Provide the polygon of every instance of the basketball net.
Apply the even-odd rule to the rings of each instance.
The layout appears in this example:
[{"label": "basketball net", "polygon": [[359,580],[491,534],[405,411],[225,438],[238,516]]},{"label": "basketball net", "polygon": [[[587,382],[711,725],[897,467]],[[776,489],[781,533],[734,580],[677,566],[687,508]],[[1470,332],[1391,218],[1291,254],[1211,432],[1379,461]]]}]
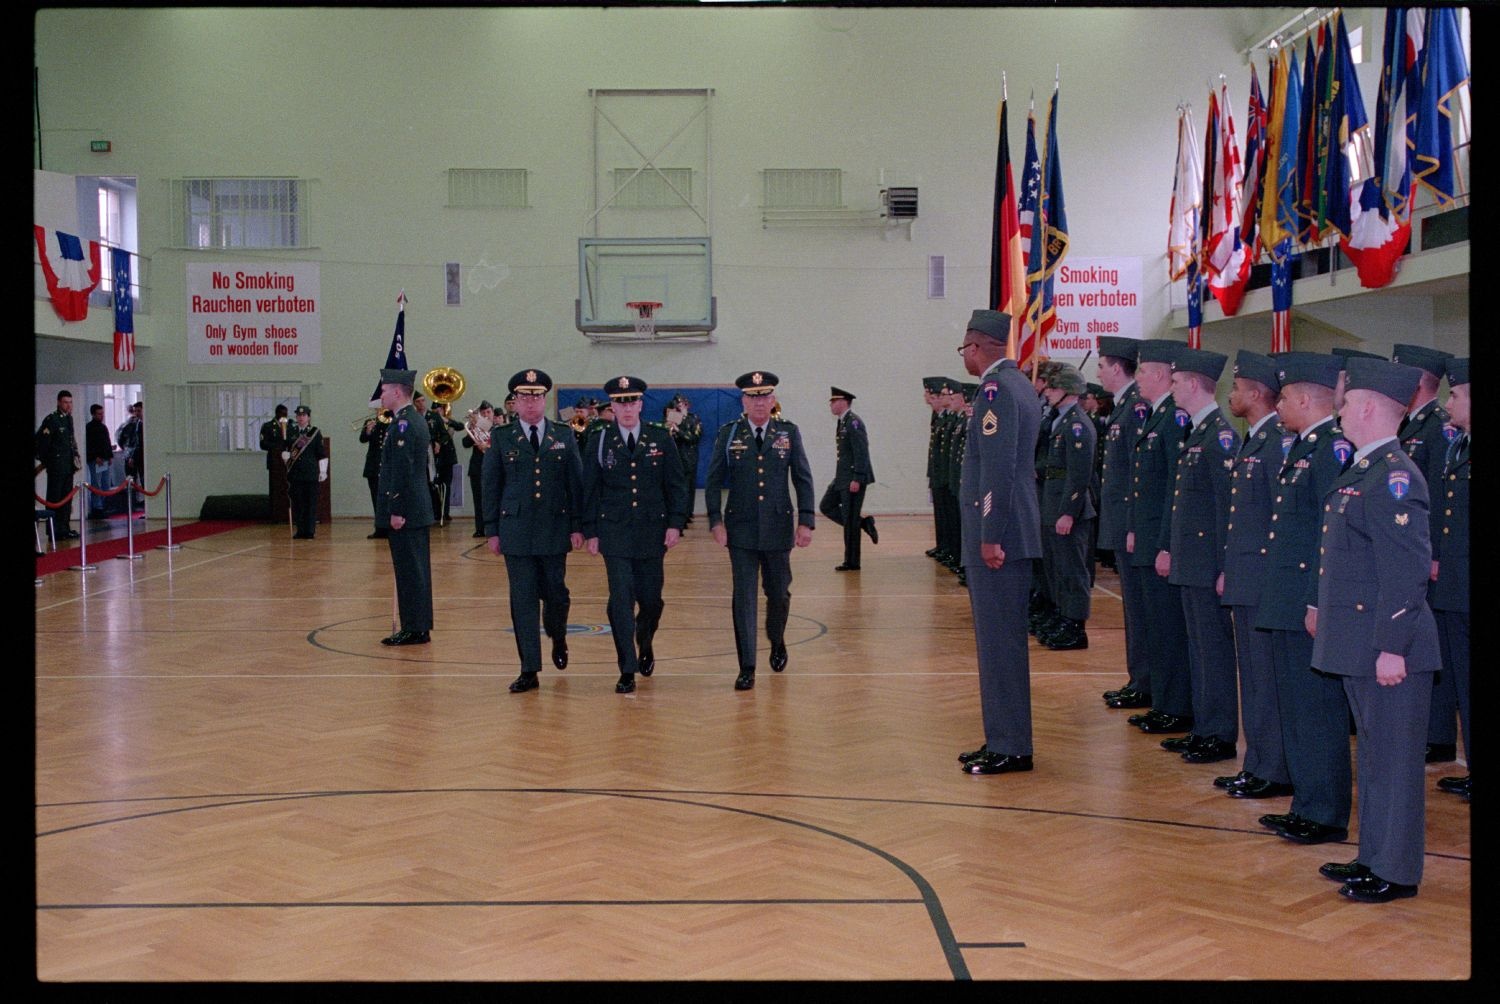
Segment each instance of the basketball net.
[{"label": "basketball net", "polygon": [[654,311],[662,306],[661,302],[645,301],[631,301],[626,304],[627,308],[636,311],[636,315],[634,319],[634,330],[637,336],[648,337],[654,337],[655,331]]}]

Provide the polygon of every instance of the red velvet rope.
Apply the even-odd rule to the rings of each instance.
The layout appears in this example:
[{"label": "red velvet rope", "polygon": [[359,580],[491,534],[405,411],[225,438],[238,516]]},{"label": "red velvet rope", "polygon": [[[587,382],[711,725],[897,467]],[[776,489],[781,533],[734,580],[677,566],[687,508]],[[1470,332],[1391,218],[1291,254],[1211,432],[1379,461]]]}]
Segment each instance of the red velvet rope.
[{"label": "red velvet rope", "polygon": [[59,509],[66,505],[70,504],[77,493],[77,485],[65,497],[55,502],[50,502],[39,496],[33,495],[37,503],[51,509]]},{"label": "red velvet rope", "polygon": [[154,497],[160,494],[166,482],[165,475],[158,482],[157,486],[154,490],[148,491],[138,485],[136,487],[137,491],[148,497]]},{"label": "red velvet rope", "polygon": [[116,495],[130,487],[134,487],[137,492],[148,497],[155,497],[161,493],[166,482],[165,475],[159,480],[155,489],[149,491],[138,485],[123,484],[112,489],[99,489],[89,484],[77,485],[63,498],[55,502],[50,502],[34,494],[37,503],[51,509],[58,509],[70,503],[77,494],[80,487],[99,497],[108,497]]}]

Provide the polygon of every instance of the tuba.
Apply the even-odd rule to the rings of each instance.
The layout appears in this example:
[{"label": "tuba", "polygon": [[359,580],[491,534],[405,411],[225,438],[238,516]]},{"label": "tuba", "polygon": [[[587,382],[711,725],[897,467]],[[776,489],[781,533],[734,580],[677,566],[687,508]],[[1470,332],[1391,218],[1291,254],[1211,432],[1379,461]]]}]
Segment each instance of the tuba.
[{"label": "tuba", "polygon": [[427,372],[422,379],[422,386],[430,400],[436,404],[446,404],[451,405],[461,397],[465,389],[466,383],[465,378],[458,370],[448,367],[439,367]]},{"label": "tuba", "polygon": [[476,447],[482,451],[487,450],[491,444],[491,430],[493,422],[478,413],[478,409],[469,409],[464,424],[465,432],[473,441]]}]

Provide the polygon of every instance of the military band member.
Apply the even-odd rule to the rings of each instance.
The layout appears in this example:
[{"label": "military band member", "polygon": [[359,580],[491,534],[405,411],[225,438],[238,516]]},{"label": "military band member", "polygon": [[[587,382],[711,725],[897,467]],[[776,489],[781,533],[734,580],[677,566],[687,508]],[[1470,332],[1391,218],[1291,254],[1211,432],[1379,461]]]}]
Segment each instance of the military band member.
[{"label": "military band member", "polygon": [[646,381],[626,374],[606,383],[605,392],[612,399],[617,420],[591,435],[584,452],[582,526],[589,554],[603,554],[609,587],[608,615],[620,673],[616,693],[634,692],[636,672],[649,678],[654,671],[653,639],[663,611],[664,554],[678,543],[685,521],[689,495],[681,461],[666,425],[640,421]]},{"label": "military band member", "polygon": [[485,529],[491,553],[504,556],[509,586],[511,619],[521,665],[520,675],[508,686],[512,694],[537,689],[541,662],[540,634],[543,628],[552,642],[551,661],[561,671],[568,665],[567,627],[571,596],[565,581],[567,552],[582,547],[582,466],[572,431],[545,419],[546,397],[553,380],[543,371],[532,369],[516,373],[507,388],[516,395],[516,421],[494,433],[482,467]]},{"label": "military band member", "polygon": [[1470,597],[1469,551],[1471,402],[1468,358],[1446,359],[1445,368],[1450,390],[1447,406],[1451,423],[1460,433],[1447,447],[1441,480],[1429,486],[1429,493],[1436,502],[1431,517],[1439,524],[1442,549],[1431,600],[1439,630],[1443,668],[1453,676],[1466,765],[1470,774],[1440,778],[1437,788],[1470,799],[1472,762],[1470,711]]},{"label": "military band member", "polygon": [[1043,560],[1052,597],[1061,618],[1060,626],[1038,639],[1051,650],[1087,649],[1089,643],[1085,627],[1091,608],[1090,563],[1092,532],[1097,516],[1091,492],[1097,436],[1094,425],[1077,401],[1086,386],[1082,375],[1071,365],[1060,365],[1052,371],[1043,390],[1045,401],[1057,413],[1049,428],[1049,442],[1040,507]]},{"label": "military band member", "polygon": [[1324,864],[1322,874],[1343,882],[1341,895],[1369,903],[1416,896],[1423,869],[1425,816],[1424,750],[1432,688],[1426,676],[1440,667],[1437,630],[1427,599],[1431,560],[1428,486],[1415,461],[1402,452],[1396,431],[1422,371],[1396,362],[1356,359],[1348,361],[1344,407],[1339,422],[1356,448],[1353,462],[1322,498],[1320,544],[1323,552],[1315,610],[1309,612],[1309,627],[1315,634],[1312,665],[1340,680],[1358,729],[1359,855],[1353,862]]},{"label": "military band member", "polygon": [[1162,746],[1190,763],[1208,763],[1235,757],[1237,750],[1239,715],[1232,613],[1221,605],[1216,586],[1221,572],[1229,517],[1233,464],[1241,439],[1223,415],[1215,398],[1216,383],[1228,358],[1220,353],[1182,348],[1173,361],[1173,400],[1190,414],[1191,428],[1178,458],[1171,501],[1169,546],[1158,559],[1158,572],[1165,567],[1171,583],[1180,587],[1189,644],[1189,668],[1194,729],[1188,736],[1164,740]]},{"label": "military band member", "polygon": [[414,370],[381,369],[381,405],[394,414],[382,447],[375,527],[386,530],[394,568],[400,623],[399,630],[382,640],[382,644],[396,646],[429,643],[433,620],[432,585],[428,529],[433,521],[428,476],[430,446],[426,423],[413,404]]},{"label": "military band member", "polygon": [[1234,463],[1229,517],[1218,589],[1221,602],[1232,612],[1245,742],[1243,768],[1237,775],[1216,777],[1214,783],[1232,797],[1256,799],[1289,795],[1292,791],[1284,750],[1270,632],[1253,628],[1268,571],[1266,536],[1281,464],[1296,437],[1281,424],[1274,405],[1281,386],[1274,359],[1242,349],[1235,358],[1233,387],[1229,400],[1231,413],[1249,425]]},{"label": "military band member", "polygon": [[844,550],[842,563],[835,567],[835,571],[856,571],[860,569],[860,532],[865,532],[875,544],[879,541],[873,516],[860,516],[868,486],[874,479],[870,457],[867,430],[859,416],[850,410],[856,395],[836,387],[830,387],[829,409],[836,419],[835,428],[836,468],[833,480],[825,491],[819,507],[821,513],[843,529]]},{"label": "military band member", "polygon": [[[46,498],[47,502],[57,502],[67,497],[73,489],[74,475],[82,468],[72,415],[72,394],[62,389],[57,396],[57,409],[44,418],[35,436],[35,459],[45,466],[47,475]],[[53,510],[57,538],[77,538],[81,534],[70,527],[72,504],[71,500]]]},{"label": "military band member", "polygon": [[664,420],[671,433],[683,467],[688,496],[688,508],[684,529],[693,522],[692,507],[697,478],[702,436],[702,421],[691,409],[690,399],[679,393],[669,404],[664,414]]},{"label": "military band member", "polygon": [[1320,534],[1323,500],[1352,458],[1354,448],[1335,420],[1332,395],[1342,366],[1338,356],[1291,351],[1276,358],[1281,386],[1277,409],[1286,428],[1297,436],[1284,457],[1277,480],[1265,546],[1267,566],[1254,626],[1271,631],[1273,660],[1287,766],[1294,792],[1289,813],[1260,816],[1261,824],[1298,843],[1319,843],[1346,839],[1352,797],[1349,746],[1349,707],[1339,678],[1314,668],[1310,608],[1317,607]]},{"label": "military band member", "polygon": [[292,539],[314,539],[318,520],[318,484],[328,479],[327,447],[320,430],[310,424],[310,407],[300,404],[295,410],[295,426],[291,433],[291,439],[282,455],[286,465],[288,489],[293,521],[296,529]]},{"label": "military band member", "polygon": [[464,428],[463,424],[450,418],[450,404],[439,401],[431,407],[427,415],[433,446],[435,478],[441,510],[435,513],[439,525],[446,526],[452,522],[450,514],[453,472],[458,463],[456,448],[452,432]]},{"label": "military band member", "polygon": [[1147,733],[1191,733],[1193,726],[1188,647],[1180,587],[1171,583],[1158,564],[1158,555],[1170,548],[1170,510],[1177,463],[1190,421],[1190,414],[1177,405],[1172,395],[1172,362],[1185,343],[1166,340],[1149,340],[1139,343],[1136,375],[1142,398],[1152,406],[1132,449],[1132,499],[1127,511],[1126,551],[1129,563],[1139,570],[1144,600],[1146,642],[1150,650],[1151,710],[1126,720]]},{"label": "military band member", "polygon": [[484,538],[483,485],[482,472],[484,457],[489,447],[492,432],[495,427],[495,413],[492,403],[482,399],[474,415],[474,435],[466,431],[460,444],[471,450],[467,470],[473,502],[475,529],[472,536],[476,538]]},{"label": "military band member", "polygon": [[[379,472],[384,440],[392,416],[388,410],[383,409],[379,414],[365,420],[359,436],[359,442],[367,444],[362,473],[368,484],[372,502],[372,512],[378,511],[378,494]],[[366,539],[385,539],[389,532],[377,525]]]},{"label": "military band member", "polygon": [[[814,483],[798,429],[793,423],[771,418],[779,379],[769,371],[751,371],[735,380],[742,393],[743,416],[722,426],[717,435],[706,478],[705,503],[711,532],[718,545],[728,547],[733,575],[733,619],[739,667],[735,690],[754,688],[757,611],[756,582],[760,580],[767,601],[766,632],[770,645],[769,665],[777,673],[785,669],[788,659],[784,633],[790,609],[791,546],[806,547],[811,543],[814,524]],[[789,484],[797,496],[794,509]]]},{"label": "military band member", "polygon": [[275,472],[279,469],[284,470],[284,463],[281,459],[281,454],[287,451],[288,446],[294,437],[291,433],[293,424],[289,416],[287,404],[276,404],[273,418],[262,424],[259,431],[260,449],[266,453],[266,468],[268,472],[268,496],[273,516],[276,510]]},{"label": "military band member", "polygon": [[1033,753],[1027,625],[1027,599],[1035,560],[1041,556],[1040,515],[1030,476],[1040,421],[1035,390],[1004,352],[1012,321],[1005,312],[978,309],[971,315],[961,348],[967,371],[980,379],[966,438],[960,489],[964,554],[975,634],[984,740],[979,748],[959,755],[963,770],[968,774],[989,775],[1033,769]]},{"label": "military band member", "polygon": [[1150,654],[1146,621],[1150,614],[1146,601],[1144,576],[1156,574],[1152,568],[1132,564],[1126,551],[1129,507],[1133,499],[1133,456],[1136,437],[1151,412],[1151,403],[1142,398],[1136,378],[1139,342],[1135,339],[1112,336],[1099,336],[1098,376],[1103,386],[1117,402],[1111,411],[1104,438],[1099,526],[1099,546],[1113,551],[1123,599],[1127,684],[1101,695],[1110,708],[1150,708]]}]

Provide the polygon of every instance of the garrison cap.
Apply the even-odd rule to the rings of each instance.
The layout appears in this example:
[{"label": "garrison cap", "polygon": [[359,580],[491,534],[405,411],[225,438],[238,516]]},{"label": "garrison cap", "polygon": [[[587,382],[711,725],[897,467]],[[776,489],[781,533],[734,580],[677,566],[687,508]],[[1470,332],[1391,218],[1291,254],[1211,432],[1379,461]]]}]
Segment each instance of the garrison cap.
[{"label": "garrison cap", "polygon": [[413,370],[381,368],[380,373],[380,382],[383,384],[387,383],[401,385],[409,388],[414,387],[417,374]]},{"label": "garrison cap", "polygon": [[311,412],[310,407],[299,404],[296,408],[294,412],[295,415],[306,415],[310,416]]},{"label": "garrison cap", "polygon": [[972,312],[966,330],[974,330],[1000,341],[1005,341],[1008,337],[1012,320],[1009,315],[999,311],[987,309],[979,309]]},{"label": "garrison cap", "polygon": [[735,384],[746,396],[760,396],[773,393],[778,385],[778,378],[774,373],[759,370],[743,374],[735,380]]},{"label": "garrison cap", "polygon": [[1445,371],[1450,387],[1455,387],[1469,383],[1469,357],[1456,357],[1445,360]]},{"label": "garrison cap", "polygon": [[622,375],[607,382],[604,386],[605,393],[614,401],[624,403],[632,402],[642,397],[647,388],[647,383],[640,378],[627,375]]},{"label": "garrison cap", "polygon": [[1391,357],[1391,361],[1404,365],[1415,366],[1441,379],[1444,374],[1446,360],[1452,358],[1453,354],[1427,347],[1403,344],[1396,344]]},{"label": "garrison cap", "polygon": [[550,391],[553,385],[550,376],[541,370],[532,369],[518,372],[509,379],[508,390],[515,393],[532,394],[544,394]]},{"label": "garrison cap", "polygon": [[840,399],[851,402],[855,399],[856,395],[835,386],[830,386],[830,401]]},{"label": "garrison cap", "polygon": [[1101,335],[1098,339],[1099,346],[1098,351],[1101,356],[1110,356],[1126,359],[1132,362],[1137,362],[1140,341],[1136,339],[1117,336],[1105,336]]},{"label": "garrison cap", "polygon": [[1086,393],[1091,396],[1097,399],[1103,398],[1110,395],[1105,390],[1102,385],[1089,381],[1086,385]]},{"label": "garrison cap", "polygon": [[1282,388],[1295,383],[1314,383],[1332,390],[1337,384],[1339,374],[1344,368],[1343,362],[1338,356],[1307,352],[1288,352],[1280,354],[1276,361],[1278,378]]},{"label": "garrison cap", "polygon": [[1407,404],[1417,389],[1421,379],[1422,370],[1418,367],[1381,359],[1356,358],[1351,358],[1347,367],[1345,392],[1356,390],[1367,390],[1379,393],[1403,405]]},{"label": "garrison cap", "polygon": [[1058,363],[1046,377],[1046,386],[1052,389],[1059,389],[1070,395],[1082,394],[1086,388],[1086,383],[1078,369],[1070,364]]},{"label": "garrison cap", "polygon": [[1187,343],[1168,339],[1149,339],[1140,341],[1138,348],[1138,363],[1154,362],[1171,364],[1175,361],[1178,351],[1187,349]]},{"label": "garrison cap", "polygon": [[1349,358],[1357,358],[1383,359],[1386,358],[1377,354],[1339,346],[1330,350],[1332,354],[1338,358],[1340,370],[1344,369]]},{"label": "garrison cap", "polygon": [[1278,373],[1276,361],[1265,355],[1247,350],[1240,350],[1236,356],[1233,371],[1235,377],[1257,382],[1265,386],[1274,393],[1280,390],[1281,383]]},{"label": "garrison cap", "polygon": [[965,402],[972,402],[980,384],[976,383],[965,382],[959,386]]},{"label": "garrison cap", "polygon": [[1172,362],[1173,372],[1191,372],[1205,376],[1214,381],[1218,380],[1227,361],[1227,356],[1212,351],[1183,347],[1177,351]]},{"label": "garrison cap", "polygon": [[504,403],[513,403],[515,397],[514,392],[508,392],[504,399]]},{"label": "garrison cap", "polygon": [[493,405],[486,399],[482,399],[476,409],[481,411],[487,408],[493,410]]}]

